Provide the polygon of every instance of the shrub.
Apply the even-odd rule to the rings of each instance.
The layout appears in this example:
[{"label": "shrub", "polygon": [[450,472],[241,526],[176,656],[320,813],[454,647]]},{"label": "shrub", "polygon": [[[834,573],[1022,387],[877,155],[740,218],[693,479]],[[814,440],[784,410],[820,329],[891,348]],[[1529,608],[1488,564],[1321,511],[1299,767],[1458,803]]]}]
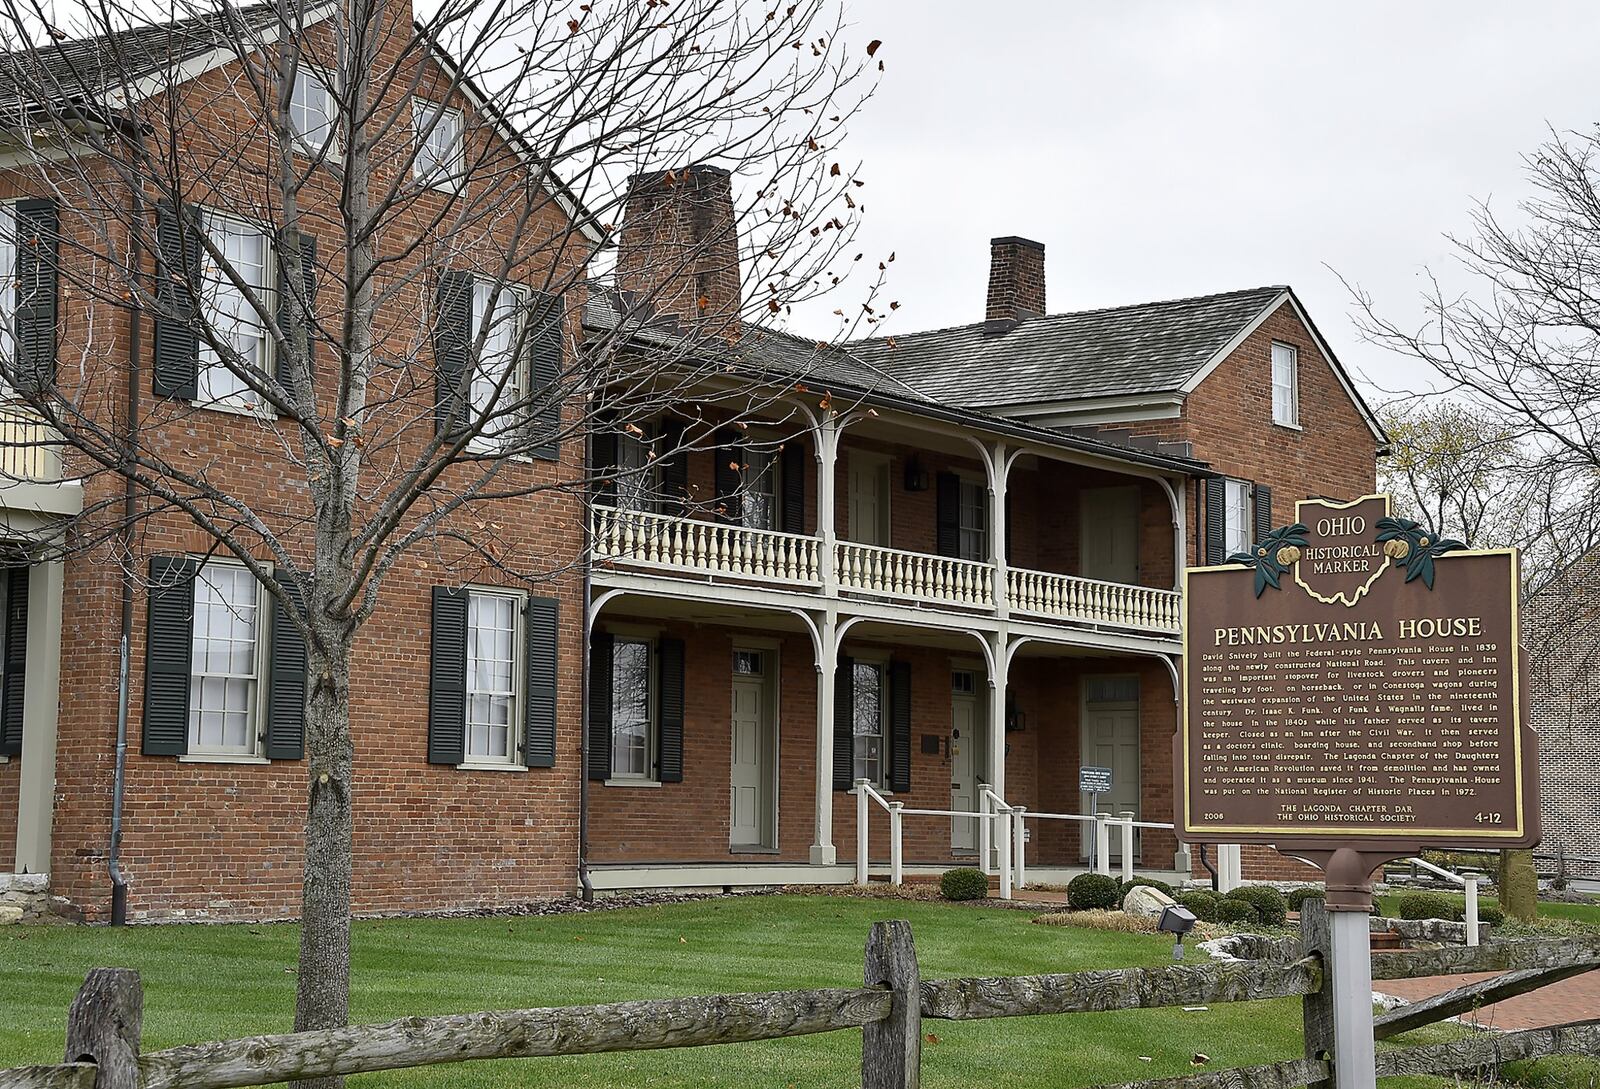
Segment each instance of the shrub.
[{"label": "shrub", "polygon": [[1075,909],[1114,909],[1118,903],[1118,882],[1110,876],[1088,873],[1075,876],[1068,885],[1067,893],[1069,906]]},{"label": "shrub", "polygon": [[1118,887],[1118,904],[1121,904],[1130,890],[1135,887],[1142,886],[1153,888],[1170,897],[1174,897],[1174,891],[1172,885],[1157,879],[1136,876],[1125,882],[1121,882]]},{"label": "shrub", "polygon": [[1235,889],[1228,893],[1224,899],[1239,900],[1250,904],[1254,909],[1258,920],[1264,925],[1272,927],[1282,927],[1286,921],[1288,906],[1283,894],[1273,887],[1264,885],[1247,885]]},{"label": "shrub", "polygon": [[1250,902],[1229,896],[1219,900],[1216,906],[1218,921],[1225,924],[1242,924],[1251,925],[1258,924],[1260,920],[1255,908]]},{"label": "shrub", "polygon": [[1200,920],[1206,922],[1218,922],[1218,906],[1221,899],[1214,893],[1203,889],[1180,894],[1176,898],[1177,902],[1188,909]]},{"label": "shrub", "polygon": [[1464,913],[1464,908],[1456,904],[1451,897],[1441,893],[1422,891],[1406,891],[1398,897],[1396,905],[1398,918],[1409,920],[1437,919],[1447,921],[1460,921]]},{"label": "shrub", "polygon": [[1480,900],[1478,910],[1479,919],[1480,923],[1492,926],[1502,926],[1505,922],[1505,914],[1498,904],[1492,901]]},{"label": "shrub", "polygon": [[1301,911],[1303,902],[1308,899],[1325,899],[1325,889],[1317,886],[1301,886],[1289,891],[1285,896],[1288,907],[1295,912]]},{"label": "shrub", "polygon": [[945,872],[941,877],[940,890],[945,899],[953,901],[961,901],[983,899],[988,895],[988,879],[984,873],[974,868],[955,868]]},{"label": "shrub", "polygon": [[1044,914],[1032,920],[1035,924],[1074,927],[1129,933],[1159,933],[1158,920],[1152,917],[1131,916],[1119,911],[1109,911],[1096,909]]}]

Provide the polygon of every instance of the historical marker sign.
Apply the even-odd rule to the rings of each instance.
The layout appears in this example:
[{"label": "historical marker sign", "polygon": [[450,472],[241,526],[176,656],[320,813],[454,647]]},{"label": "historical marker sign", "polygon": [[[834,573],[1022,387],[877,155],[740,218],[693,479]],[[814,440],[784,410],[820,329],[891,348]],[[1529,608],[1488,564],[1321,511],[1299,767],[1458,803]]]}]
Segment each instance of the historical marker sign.
[{"label": "historical marker sign", "polygon": [[1528,847],[1538,841],[1537,756],[1534,734],[1523,724],[1516,600],[1517,556],[1511,550],[1471,551],[1390,515],[1388,496],[1370,496],[1345,505],[1321,500],[1297,503],[1297,524],[1276,530],[1233,564],[1188,570],[1184,590],[1184,712],[1177,742],[1180,838],[1191,841],[1268,843],[1291,855],[1322,860],[1344,847],[1370,857],[1398,857],[1428,846]]}]

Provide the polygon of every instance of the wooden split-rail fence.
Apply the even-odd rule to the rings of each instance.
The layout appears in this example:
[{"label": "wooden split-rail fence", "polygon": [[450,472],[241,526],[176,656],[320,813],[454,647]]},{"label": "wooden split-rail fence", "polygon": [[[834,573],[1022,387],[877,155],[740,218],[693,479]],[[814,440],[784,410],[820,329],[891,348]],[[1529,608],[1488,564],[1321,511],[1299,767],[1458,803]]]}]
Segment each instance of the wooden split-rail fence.
[{"label": "wooden split-rail fence", "polygon": [[[1304,1007],[1305,1056],[1268,1065],[1205,1072],[1173,1079],[1132,1083],[1116,1089],[1277,1089],[1326,1083],[1332,1076],[1333,999],[1327,986],[1328,918],[1319,900],[1309,900],[1302,911],[1300,942],[1285,941],[1281,955],[1268,959],[999,978],[922,980],[908,922],[874,923],[867,942],[863,986],[678,998],[409,1018],[384,1023],[191,1044],[150,1052],[140,1051],[143,997],[138,973],[113,967],[92,970],[69,1010],[64,1063],[0,1070],[0,1089],[227,1089],[303,1078],[372,1072],[470,1060],[603,1053],[737,1043],[861,1029],[863,1089],[912,1089],[919,1085],[924,1023],[1177,1006],[1299,997]],[[1600,966],[1600,938],[1502,942],[1381,954],[1373,959],[1375,981],[1483,971],[1506,974],[1380,1015],[1375,1034],[1383,1039]],[[1378,1051],[1377,1075],[1460,1074],[1557,1053],[1600,1055],[1600,1021],[1507,1033],[1477,1032],[1444,1044]]]}]

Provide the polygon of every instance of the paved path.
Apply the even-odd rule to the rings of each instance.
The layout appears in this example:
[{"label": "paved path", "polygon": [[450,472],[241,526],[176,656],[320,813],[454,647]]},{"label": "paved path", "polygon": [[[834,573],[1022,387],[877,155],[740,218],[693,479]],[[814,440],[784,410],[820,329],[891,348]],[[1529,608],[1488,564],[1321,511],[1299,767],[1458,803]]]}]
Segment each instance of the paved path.
[{"label": "paved path", "polygon": [[[1549,1026],[1582,1019],[1600,1017],[1600,969],[1567,979],[1528,994],[1517,996],[1463,1015],[1462,1019],[1482,1026],[1508,1031]],[[1402,980],[1375,981],[1375,990],[1414,1001],[1473,982],[1494,977],[1497,972]]]}]

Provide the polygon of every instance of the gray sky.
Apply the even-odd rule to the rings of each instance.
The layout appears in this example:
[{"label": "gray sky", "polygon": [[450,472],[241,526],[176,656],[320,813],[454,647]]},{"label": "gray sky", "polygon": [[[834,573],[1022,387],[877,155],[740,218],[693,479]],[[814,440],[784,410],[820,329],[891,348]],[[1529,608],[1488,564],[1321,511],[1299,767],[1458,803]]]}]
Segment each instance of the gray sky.
[{"label": "gray sky", "polygon": [[[898,251],[890,294],[904,306],[883,330],[891,333],[981,319],[990,237],[1016,233],[1046,243],[1049,310],[1055,312],[1286,282],[1294,286],[1345,365],[1388,386],[1419,373],[1356,339],[1347,295],[1329,267],[1371,291],[1386,314],[1416,316],[1420,266],[1448,264],[1442,233],[1466,231],[1474,198],[1507,213],[1526,190],[1519,157],[1539,145],[1548,126],[1579,129],[1600,120],[1594,44],[1600,40],[1600,4],[1342,1],[1322,4],[1033,0],[851,0],[861,39],[881,37],[886,70],[879,94],[853,128],[847,151],[863,159],[869,205],[860,246],[870,255]],[[826,314],[797,324],[826,332]]]}]

